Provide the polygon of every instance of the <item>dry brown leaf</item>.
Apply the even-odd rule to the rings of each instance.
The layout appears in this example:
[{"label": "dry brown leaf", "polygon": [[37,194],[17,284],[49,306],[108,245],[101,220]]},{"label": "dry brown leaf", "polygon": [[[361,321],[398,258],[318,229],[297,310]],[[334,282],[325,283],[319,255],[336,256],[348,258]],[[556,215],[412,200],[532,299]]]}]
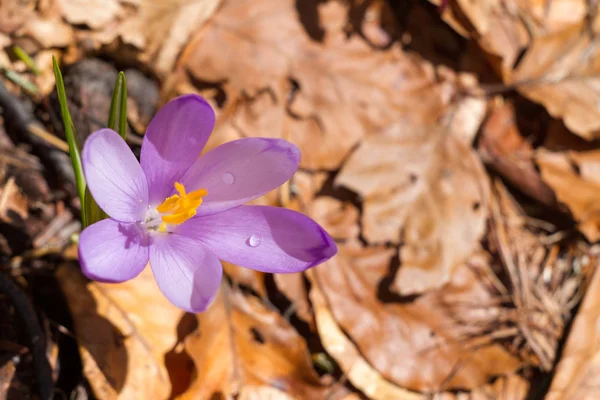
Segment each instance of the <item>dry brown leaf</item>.
[{"label": "dry brown leaf", "polygon": [[321,189],[329,176],[327,173],[323,172],[310,173],[305,171],[299,170],[294,175],[290,181],[290,191],[293,196],[289,201],[283,203],[284,206],[300,211],[305,210],[308,205],[313,201],[316,195]]},{"label": "dry brown leaf", "polygon": [[309,324],[310,329],[314,332],[314,317],[312,313],[311,306],[308,300],[308,296],[307,287],[305,283],[305,277],[304,273],[295,273],[293,274],[274,274],[273,277],[278,289],[279,289],[291,303],[288,313],[293,311],[299,318]]},{"label": "dry brown leaf", "polygon": [[496,104],[482,128],[482,132],[478,144],[478,150],[484,162],[524,193],[545,205],[554,208],[558,207],[556,196],[550,187],[544,183],[533,162],[533,150],[531,144],[521,136],[515,118],[515,109],[510,103]]},{"label": "dry brown leaf", "polygon": [[97,29],[103,27],[117,18],[122,11],[122,8],[119,0],[57,0],[58,5],[62,15],[66,21],[74,25],[86,25],[93,29]]},{"label": "dry brown leaf", "polygon": [[29,203],[27,197],[22,194],[19,188],[16,184],[14,178],[9,178],[0,190],[0,219],[10,223],[13,222],[16,216],[23,220],[27,219]]},{"label": "dry brown leaf", "polygon": [[416,293],[440,287],[449,281],[455,268],[464,263],[476,248],[484,232],[488,209],[489,187],[487,176],[479,159],[468,144],[438,126],[417,126],[397,122],[379,135],[367,137],[343,167],[335,182],[359,193],[364,199],[362,221],[364,237],[370,242],[403,242],[400,255],[402,263],[396,282],[396,289],[403,295]]},{"label": "dry brown leaf", "polygon": [[73,28],[59,19],[31,18],[33,19],[28,20],[25,26],[19,31],[19,35],[28,36],[39,42],[41,46],[45,49],[56,47],[66,47],[74,42],[74,35]]},{"label": "dry brown leaf", "polygon": [[[475,2],[467,0],[457,0],[446,7],[443,16],[446,21],[462,35],[475,37],[481,48],[488,53],[501,59],[499,69],[503,74],[509,72],[522,51],[532,41],[532,36],[551,35],[580,22],[586,17],[586,0],[483,0]],[[440,4],[440,0],[432,0],[436,4]]]},{"label": "dry brown leaf", "polygon": [[358,238],[359,230],[358,222],[359,216],[359,211],[355,206],[348,202],[343,202],[335,198],[326,196],[322,196],[315,199],[307,208],[305,212],[316,221],[336,240],[346,240]]},{"label": "dry brown leaf", "polygon": [[593,8],[594,3],[584,0],[556,0],[552,1],[526,0],[515,1],[507,0],[486,0],[474,2],[469,0],[458,0],[452,3],[448,16],[460,14],[469,22],[458,30],[466,30],[489,55],[505,82],[514,87],[527,97],[544,105],[552,116],[563,119],[568,128],[586,139],[600,138],[600,112],[597,106],[600,101],[600,82],[597,76],[599,53],[597,42],[598,30],[600,26],[600,15]]},{"label": "dry brown leaf", "polygon": [[322,42],[312,40],[301,23],[293,0],[270,0],[257,3],[250,0],[235,1],[228,0],[202,32],[197,35],[181,57],[179,73],[170,86],[188,91],[190,74],[197,84],[210,87],[214,93],[215,84],[222,88],[225,99],[223,110],[225,120],[217,135],[224,141],[245,136],[283,137],[298,145],[303,151],[301,166],[310,169],[336,169],[352,148],[366,135],[377,132],[403,115],[413,119],[434,121],[444,110],[443,106],[452,96],[454,83],[438,82],[432,66],[415,57],[405,54],[397,45],[385,51],[376,51],[357,35],[348,37],[344,30],[347,20],[348,6],[336,1],[318,5],[319,21],[326,33]]},{"label": "dry brown leaf", "polygon": [[8,395],[9,395],[11,386],[16,370],[15,362],[12,360],[8,360],[0,366],[0,400],[9,400]]},{"label": "dry brown leaf", "polygon": [[[33,38],[45,48],[72,44],[74,37],[82,53],[74,56],[71,63],[89,51],[102,49],[104,53],[119,59],[123,62],[143,65],[162,79],[171,74],[183,47],[188,44],[191,35],[197,32],[216,11],[222,0],[57,0],[59,15],[51,5],[45,4],[44,10],[40,10],[41,18],[32,20],[20,31],[20,35]],[[61,21],[61,17],[72,25],[66,25]]]},{"label": "dry brown leaf", "polygon": [[[137,12],[123,22],[118,29],[108,30],[103,33],[102,42],[109,42],[120,36],[125,44],[131,45],[140,50],[138,57],[139,61],[149,64],[159,76],[164,77],[171,74],[176,61],[182,49],[187,43],[191,35],[199,31],[202,26],[215,12],[222,0],[142,0]],[[211,56],[217,57],[218,53]]]},{"label": "dry brown leaf", "polygon": [[526,400],[530,389],[530,383],[524,378],[519,375],[514,374],[506,376],[503,376],[496,379],[491,383],[467,393],[464,392],[452,393],[447,392],[439,394],[433,397],[433,400]]},{"label": "dry brown leaf", "polygon": [[424,400],[425,396],[402,388],[387,380],[363,358],[355,344],[345,334],[335,320],[322,290],[315,281],[314,270],[307,271],[307,273],[314,285],[310,292],[310,298],[314,307],[316,322],[321,338],[324,347],[328,352],[338,363],[350,382],[370,399],[377,400]]},{"label": "dry brown leaf", "polygon": [[570,210],[578,224],[578,228],[590,241],[594,242],[600,240],[600,203],[598,199],[600,192],[600,150],[595,150],[584,152],[572,152],[556,153],[541,150],[536,155],[536,162],[540,168],[543,180],[554,190],[559,201],[566,205]]},{"label": "dry brown leaf", "polygon": [[[530,382],[519,375],[513,374],[497,379],[492,383],[472,392],[467,400],[486,400],[490,399],[499,400],[526,400],[529,393]],[[456,400],[461,400],[460,398]]]},{"label": "dry brown leaf", "polygon": [[284,392],[275,388],[267,386],[252,386],[248,385],[243,388],[240,392],[239,397],[236,399],[243,400],[294,400],[294,398],[289,396]]},{"label": "dry brown leaf", "polygon": [[149,268],[145,269],[136,279],[119,284],[108,284],[93,282],[86,284],[79,270],[63,265],[57,272],[57,277],[71,309],[84,367],[84,373],[98,398],[105,399],[168,399],[174,387],[179,385],[179,379],[185,380],[185,374],[175,374],[173,383],[165,365],[165,358],[178,344],[177,329],[184,312],[172,305],[161,293]]},{"label": "dry brown leaf", "polygon": [[8,34],[12,34],[22,27],[27,20],[33,16],[37,1],[38,0],[4,0],[0,8],[0,33]]},{"label": "dry brown leaf", "polygon": [[523,95],[544,105],[552,116],[563,119],[567,127],[584,138],[591,140],[600,137],[600,112],[598,106],[600,102],[600,79],[597,75],[600,58],[597,42],[591,35],[597,35],[587,30],[587,25],[583,22],[551,36],[540,37],[532,42],[520,63],[507,82],[516,86]]},{"label": "dry brown leaf", "polygon": [[[323,331],[320,313],[324,311],[317,306],[312,293],[319,330],[325,346],[340,364],[353,384],[370,395],[379,385],[388,387],[379,376],[391,385],[416,391],[433,393],[455,388],[471,389],[484,385],[491,377],[513,372],[519,365],[518,360],[489,338],[477,335],[478,322],[495,320],[499,309],[493,306],[493,297],[477,276],[486,270],[488,261],[484,254],[475,256],[468,263],[458,269],[450,283],[438,291],[424,295],[411,302],[381,301],[381,296],[386,296],[386,283],[389,279],[390,260],[395,250],[379,246],[364,248],[355,243],[340,245],[338,256],[311,271],[313,289],[323,296],[335,320],[356,346],[368,363],[353,364],[352,350],[345,351],[327,344],[330,327]],[[367,368],[370,374],[364,371],[353,376],[353,369],[361,365],[364,370],[370,364],[375,370]]]},{"label": "dry brown leaf", "polygon": [[560,400],[564,399],[577,400],[592,400],[600,397],[600,272],[596,269],[584,299],[572,326],[561,359],[556,368],[555,374],[549,391],[545,398],[547,400]]},{"label": "dry brown leaf", "polygon": [[245,268],[226,262],[222,262],[224,271],[232,280],[236,284],[242,285],[252,289],[260,296],[265,297],[266,295],[266,289],[264,279],[264,273],[247,268]]},{"label": "dry brown leaf", "polygon": [[229,398],[246,392],[248,396],[259,386],[276,388],[295,398],[324,399],[329,392],[329,388],[322,381],[312,367],[306,344],[293,327],[276,312],[267,310],[256,298],[246,297],[240,292],[224,283],[213,305],[204,313],[198,315],[198,330],[186,338],[186,350],[194,361],[197,371],[197,377],[182,399],[208,399],[219,397]]},{"label": "dry brown leaf", "polygon": [[[356,207],[347,202],[343,202],[335,198],[326,196],[322,196],[311,201],[307,207],[303,211],[317,222],[336,240],[342,240],[357,239],[359,232],[359,228],[358,223],[359,213]],[[289,299],[292,304],[293,310],[299,318],[308,323],[312,330],[314,327],[314,319],[308,299],[307,289],[305,283],[304,274],[300,273],[296,274],[275,274],[274,279],[279,290]]]}]

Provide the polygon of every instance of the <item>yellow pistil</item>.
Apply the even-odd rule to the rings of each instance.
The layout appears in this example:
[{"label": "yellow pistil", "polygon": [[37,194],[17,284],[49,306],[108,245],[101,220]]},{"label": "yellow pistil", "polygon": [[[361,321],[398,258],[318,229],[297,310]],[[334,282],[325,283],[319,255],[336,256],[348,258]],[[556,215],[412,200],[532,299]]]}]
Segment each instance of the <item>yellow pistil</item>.
[{"label": "yellow pistil", "polygon": [[208,193],[206,189],[201,189],[188,193],[186,193],[184,186],[180,183],[176,181],[175,186],[178,193],[169,197],[160,205],[155,209],[162,214],[169,214],[161,216],[162,222],[159,228],[159,232],[166,232],[166,224],[173,224],[177,225],[184,222],[196,214],[196,210],[202,203],[202,197],[206,196]]}]

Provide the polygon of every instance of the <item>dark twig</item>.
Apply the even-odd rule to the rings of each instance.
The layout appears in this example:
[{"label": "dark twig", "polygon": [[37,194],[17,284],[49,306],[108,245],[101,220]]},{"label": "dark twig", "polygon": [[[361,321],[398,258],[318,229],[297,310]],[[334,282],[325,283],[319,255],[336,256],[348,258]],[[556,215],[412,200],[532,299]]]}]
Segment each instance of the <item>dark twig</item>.
[{"label": "dark twig", "polygon": [[4,273],[0,273],[0,291],[7,295],[10,299],[17,313],[23,321],[26,332],[30,342],[30,347],[35,369],[40,397],[43,400],[48,400],[52,399],[54,391],[54,384],[52,376],[52,371],[46,355],[46,340],[45,335],[41,327],[35,311],[27,296],[18,285],[13,282],[13,280]]},{"label": "dark twig", "polygon": [[75,189],[75,180],[69,156],[46,141],[33,133],[31,128],[44,128],[37,120],[31,111],[27,109],[24,103],[26,100],[20,99],[8,91],[0,81],[0,108],[4,118],[8,134],[12,130],[16,136],[23,139],[34,147],[35,152],[45,164],[50,166],[54,170],[70,192],[74,193]]}]

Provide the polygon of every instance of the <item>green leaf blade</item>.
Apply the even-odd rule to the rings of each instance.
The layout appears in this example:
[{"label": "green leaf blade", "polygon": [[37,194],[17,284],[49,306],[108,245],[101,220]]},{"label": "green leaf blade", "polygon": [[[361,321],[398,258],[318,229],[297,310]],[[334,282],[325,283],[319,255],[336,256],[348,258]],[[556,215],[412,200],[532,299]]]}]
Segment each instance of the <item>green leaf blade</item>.
[{"label": "green leaf blade", "polygon": [[121,71],[118,75],[113,92],[111,102],[107,127],[118,132],[121,137],[126,141],[127,115],[127,90],[125,74]]},{"label": "green leaf blade", "polygon": [[[85,196],[85,191],[86,183],[83,171],[81,156],[81,149],[69,111],[63,78],[57,61],[55,57],[53,57],[53,66],[59,103],[60,104],[61,114],[65,129],[65,133],[69,147],[69,152],[75,176],[77,191],[83,208]],[[82,218],[85,213],[82,212]]]},{"label": "green leaf blade", "polygon": [[86,227],[102,220],[108,218],[108,215],[98,206],[89,189],[89,187],[86,187],[85,192],[83,204],[82,216],[83,220],[83,227]]}]

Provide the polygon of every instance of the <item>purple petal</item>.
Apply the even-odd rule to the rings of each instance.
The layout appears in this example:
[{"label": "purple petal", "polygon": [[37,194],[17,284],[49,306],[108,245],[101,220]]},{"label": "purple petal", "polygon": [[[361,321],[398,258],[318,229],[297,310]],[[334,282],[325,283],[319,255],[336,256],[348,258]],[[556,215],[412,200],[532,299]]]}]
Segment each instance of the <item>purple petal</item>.
[{"label": "purple petal", "polygon": [[209,137],[215,122],[215,115],[209,104],[201,97],[197,95],[185,95],[172,100],[159,110],[152,120],[143,139],[141,154],[141,164],[148,180],[150,199],[150,204],[159,204],[172,192],[175,181],[179,180],[185,171],[200,155]]},{"label": "purple petal", "polygon": [[190,238],[176,234],[153,235],[153,241],[150,251],[150,264],[159,288],[168,299],[176,306],[190,312],[202,312],[211,304],[218,290],[222,276],[222,265],[216,256],[196,241]]},{"label": "purple petal", "polygon": [[319,225],[307,216],[288,209],[264,206],[241,206],[221,213],[194,218],[177,227],[177,232],[200,241],[220,259],[231,263],[265,272],[278,273],[290,273],[302,271],[326,260],[336,254],[337,248],[332,239]]},{"label": "purple petal", "polygon": [[110,217],[123,222],[133,222],[140,221],[145,214],[148,203],[148,190],[145,176],[137,160],[129,147],[117,133],[109,129],[102,129],[95,132],[86,140],[82,153],[82,163],[85,177],[91,193],[98,204]]},{"label": "purple petal", "polygon": [[198,215],[203,215],[217,213],[241,205],[266,193],[278,187],[288,180],[298,168],[300,157],[300,151],[296,146],[282,139],[248,138],[226,143],[214,149],[201,157],[186,173],[181,181],[189,191],[203,188],[207,189],[208,194],[197,211]]},{"label": "purple petal", "polygon": [[144,268],[148,262],[149,258],[148,241],[144,231],[136,224],[129,224],[110,219],[105,219],[84,229],[80,236],[79,243],[79,260],[84,274],[91,279],[106,282],[122,282],[136,277]]}]

